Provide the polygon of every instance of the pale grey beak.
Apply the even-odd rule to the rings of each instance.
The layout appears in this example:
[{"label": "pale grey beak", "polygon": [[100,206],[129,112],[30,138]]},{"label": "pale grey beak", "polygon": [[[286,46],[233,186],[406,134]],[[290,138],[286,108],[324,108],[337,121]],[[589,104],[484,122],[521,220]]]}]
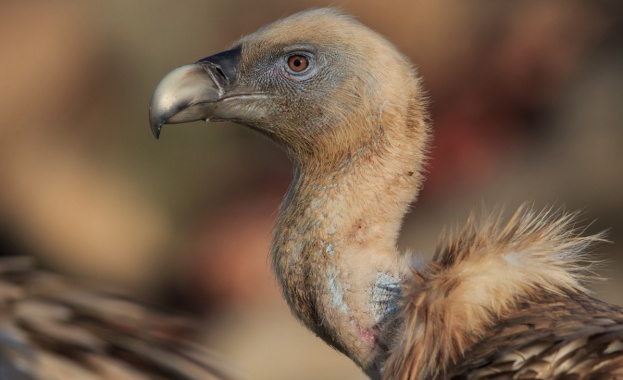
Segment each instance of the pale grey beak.
[{"label": "pale grey beak", "polygon": [[240,48],[236,48],[200,60],[196,63],[179,67],[165,76],[157,86],[151,99],[149,115],[151,129],[154,136],[158,138],[163,124],[170,124],[181,123],[199,120],[209,120],[214,113],[216,107],[215,103],[223,98],[226,91],[231,88],[237,77],[240,55]]},{"label": "pale grey beak", "polygon": [[198,64],[190,64],[178,68],[172,71],[163,78],[155,89],[150,106],[149,116],[152,133],[158,138],[163,124],[172,124],[207,119],[213,110],[215,101],[220,98],[219,88],[205,69]]}]

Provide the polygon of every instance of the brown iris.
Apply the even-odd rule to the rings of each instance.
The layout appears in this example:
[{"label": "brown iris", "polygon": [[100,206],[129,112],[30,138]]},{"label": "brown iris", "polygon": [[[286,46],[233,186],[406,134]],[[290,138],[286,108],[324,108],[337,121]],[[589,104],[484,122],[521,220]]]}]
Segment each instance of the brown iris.
[{"label": "brown iris", "polygon": [[306,57],[302,55],[293,55],[288,58],[288,65],[290,69],[294,72],[298,73],[303,71],[308,67],[309,63],[307,57]]}]

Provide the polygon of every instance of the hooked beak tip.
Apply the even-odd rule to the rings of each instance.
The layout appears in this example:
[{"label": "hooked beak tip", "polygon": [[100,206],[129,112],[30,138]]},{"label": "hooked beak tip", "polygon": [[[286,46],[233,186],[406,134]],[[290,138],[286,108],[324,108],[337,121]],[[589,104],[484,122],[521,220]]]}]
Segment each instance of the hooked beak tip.
[{"label": "hooked beak tip", "polygon": [[150,123],[151,125],[151,129],[152,133],[156,140],[158,140],[159,139],[163,123],[158,121],[159,122],[154,122]]},{"label": "hooked beak tip", "polygon": [[160,136],[160,134],[161,128],[160,127],[152,129],[152,133],[156,140],[158,140]]}]

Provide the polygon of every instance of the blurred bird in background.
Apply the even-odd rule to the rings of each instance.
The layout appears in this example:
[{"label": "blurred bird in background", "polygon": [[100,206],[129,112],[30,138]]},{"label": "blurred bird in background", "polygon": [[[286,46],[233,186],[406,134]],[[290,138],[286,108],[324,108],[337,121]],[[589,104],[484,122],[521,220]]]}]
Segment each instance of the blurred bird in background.
[{"label": "blurred bird in background", "polygon": [[[275,212],[290,179],[291,169],[279,149],[237,127],[181,128],[156,145],[145,131],[145,108],[157,80],[171,68],[225,48],[234,39],[284,15],[325,2],[193,2],[182,7],[167,2],[86,4],[8,1],[2,4],[0,38],[5,52],[0,67],[0,201],[3,253],[33,253],[50,268],[78,277],[104,279],[151,300],[202,313],[205,321],[203,341],[258,378],[361,378],[361,372],[295,324],[280,299],[266,259]],[[433,252],[439,232],[448,221],[459,221],[485,198],[488,204],[505,203],[509,209],[527,199],[535,199],[536,206],[558,201],[570,209],[585,208],[587,220],[597,219],[588,232],[610,229],[607,237],[616,243],[599,248],[599,255],[621,251],[623,193],[621,108],[621,6],[615,1],[510,1],[499,5],[481,1],[459,4],[444,0],[430,4],[395,0],[391,5],[365,1],[343,4],[344,9],[385,36],[416,61],[431,98],[435,135],[429,174],[415,213],[407,219],[400,246],[420,248],[424,254]],[[594,286],[599,298],[622,304],[621,256],[606,256],[610,263],[602,274],[613,280]]]}]

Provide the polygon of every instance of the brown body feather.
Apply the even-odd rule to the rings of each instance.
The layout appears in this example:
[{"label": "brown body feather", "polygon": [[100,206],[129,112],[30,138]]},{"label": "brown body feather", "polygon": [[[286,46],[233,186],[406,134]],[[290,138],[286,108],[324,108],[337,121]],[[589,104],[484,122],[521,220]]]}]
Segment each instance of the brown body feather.
[{"label": "brown body feather", "polygon": [[585,294],[574,292],[560,295],[544,294],[529,300],[520,298],[513,310],[502,315],[497,323],[488,330],[483,338],[464,353],[464,359],[448,368],[447,378],[471,379],[623,379],[623,311],[620,307],[604,303]]}]

